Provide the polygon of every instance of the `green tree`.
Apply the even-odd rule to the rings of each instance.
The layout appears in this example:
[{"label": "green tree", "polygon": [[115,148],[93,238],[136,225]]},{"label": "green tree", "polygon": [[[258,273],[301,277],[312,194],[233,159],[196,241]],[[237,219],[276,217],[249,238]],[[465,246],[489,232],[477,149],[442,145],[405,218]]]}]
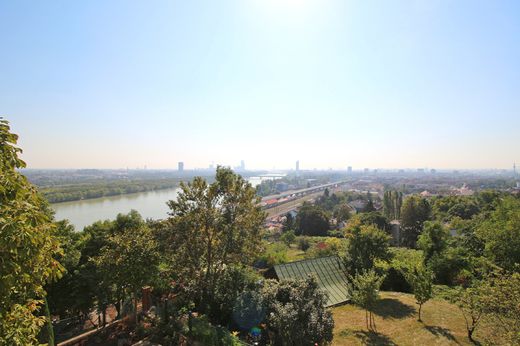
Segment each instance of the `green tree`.
[{"label": "green tree", "polygon": [[298,235],[315,236],[326,236],[329,229],[329,219],[327,213],[322,209],[307,202],[304,202],[298,211],[296,218],[296,232]]},{"label": "green tree", "polygon": [[343,203],[338,205],[334,208],[333,215],[336,218],[337,222],[344,222],[348,221],[351,217],[351,208],[347,203]]},{"label": "green tree", "polygon": [[[217,285],[215,292],[215,298],[212,302],[211,315],[211,319],[216,323],[222,325],[240,324],[241,321],[233,318],[235,313],[234,308],[241,295],[245,292],[250,292],[256,290],[257,284],[262,278],[252,268],[244,266],[230,266],[225,268]],[[249,328],[256,326],[252,325]]]},{"label": "green tree", "polygon": [[418,196],[410,196],[405,200],[401,210],[401,225],[403,236],[403,241],[404,245],[414,248],[418,237],[422,231],[424,222],[430,219],[431,215],[431,206],[427,200]]},{"label": "green tree", "polygon": [[350,273],[360,272],[372,269],[376,260],[381,260],[385,261],[390,259],[389,245],[390,243],[390,236],[373,225],[369,226],[365,226],[358,224],[350,224],[345,233],[347,239],[346,252],[344,260],[346,268],[348,269]]},{"label": "green tree", "polygon": [[229,169],[217,167],[215,182],[209,184],[203,179],[197,176],[191,183],[181,183],[181,190],[176,199],[168,202],[171,216],[168,221],[169,237],[169,252],[174,279],[182,283],[200,311],[206,312],[214,299],[216,288],[224,270],[229,265],[251,264],[261,251],[261,231],[265,216],[259,205],[259,199],[249,183]]},{"label": "green tree", "polygon": [[317,282],[314,278],[310,277],[305,280],[285,280],[279,281],[267,280],[262,289],[262,295],[265,311],[267,332],[270,339],[270,344],[277,345],[297,346],[302,345],[323,345],[332,342],[334,322],[331,312],[326,309],[327,296],[318,286]]},{"label": "green tree", "polygon": [[157,250],[158,246],[150,228],[145,225],[137,227],[126,225],[123,230],[109,237],[106,244],[101,250],[98,256],[92,259],[101,274],[105,285],[110,286],[114,286],[118,289],[123,289],[127,294],[132,296],[134,303],[135,322],[137,323],[137,309],[138,299],[141,289],[146,285],[152,285],[158,272],[159,254]]},{"label": "green tree", "polygon": [[518,265],[520,262],[520,200],[512,197],[506,197],[497,204],[496,210],[492,211],[490,214],[477,230],[477,236],[481,239],[484,244],[484,255],[497,265],[509,271],[518,270]]},{"label": "green tree", "polygon": [[87,312],[88,309],[82,309],[81,306],[82,301],[81,296],[85,293],[83,290],[83,283],[78,276],[78,266],[81,255],[81,248],[83,233],[75,231],[74,227],[66,220],[56,222],[55,236],[58,238],[64,253],[56,257],[65,268],[65,273],[59,280],[49,283],[45,288],[47,292],[47,299],[50,311],[52,315],[57,315],[61,318],[65,318],[78,315],[81,312]]},{"label": "green tree", "polygon": [[60,276],[63,268],[56,259],[61,253],[58,239],[54,234],[55,227],[52,221],[52,215],[45,200],[39,195],[37,191],[18,170],[25,167],[25,163],[18,157],[22,150],[16,146],[18,136],[10,132],[9,122],[0,118],[0,345],[28,345],[37,343],[36,337],[45,321],[39,311],[42,306],[45,295],[44,285]]},{"label": "green tree", "polygon": [[422,266],[417,266],[410,270],[405,270],[403,274],[408,282],[412,288],[416,302],[419,306],[418,315],[418,321],[422,321],[421,318],[422,305],[432,298],[433,273],[425,266],[421,265]]},{"label": "green tree", "polygon": [[438,222],[425,222],[423,232],[419,237],[417,242],[418,248],[422,250],[424,254],[425,263],[428,263],[432,257],[441,255],[442,252],[446,249],[449,236],[448,231]]},{"label": "green tree", "polygon": [[376,211],[373,201],[371,193],[368,190],[367,193],[367,198],[366,196],[367,202],[364,208],[363,207],[363,212],[368,213]]},{"label": "green tree", "polygon": [[479,283],[465,289],[460,288],[454,298],[454,301],[460,309],[463,315],[467,332],[468,339],[472,342],[474,342],[473,335],[476,329],[488,310],[487,305],[487,301],[490,297],[484,288],[485,283]]},{"label": "green tree", "polygon": [[484,304],[485,311],[490,315],[493,325],[499,334],[504,336],[512,345],[516,345],[520,344],[520,272],[516,272],[511,274],[503,271],[501,272],[496,272],[486,279],[484,286],[485,290],[483,295],[485,299],[481,304]]},{"label": "green tree", "polygon": [[282,241],[288,246],[295,241],[296,237],[296,236],[293,230],[290,230],[285,232],[280,236],[280,240]]},{"label": "green tree", "polygon": [[294,230],[295,228],[295,220],[292,214],[291,213],[287,213],[285,216],[285,220],[283,223],[283,229],[284,233],[285,231]]},{"label": "green tree", "polygon": [[353,276],[350,276],[349,288],[352,293],[352,301],[358,305],[365,309],[366,326],[368,330],[376,330],[375,320],[373,316],[373,311],[379,299],[379,290],[384,278],[376,273],[372,268],[371,270],[365,270]]},{"label": "green tree", "polygon": [[373,225],[382,230],[386,232],[390,232],[391,226],[387,218],[378,212],[372,211],[374,212],[363,213],[357,214],[353,217],[360,221],[362,225]]}]

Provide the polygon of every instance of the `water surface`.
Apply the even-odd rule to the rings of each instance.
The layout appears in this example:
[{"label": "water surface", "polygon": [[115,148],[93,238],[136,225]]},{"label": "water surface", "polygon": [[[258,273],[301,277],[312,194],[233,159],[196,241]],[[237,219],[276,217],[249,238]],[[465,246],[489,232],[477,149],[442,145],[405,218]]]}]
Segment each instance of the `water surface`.
[{"label": "water surface", "polygon": [[179,188],[168,189],[107,197],[67,202],[51,204],[56,213],[56,220],[67,219],[74,225],[77,230],[81,230],[84,226],[89,225],[98,220],[114,219],[118,213],[127,213],[133,209],[137,210],[144,218],[163,219],[167,217],[168,208],[166,202],[169,200],[175,199],[179,191]]}]

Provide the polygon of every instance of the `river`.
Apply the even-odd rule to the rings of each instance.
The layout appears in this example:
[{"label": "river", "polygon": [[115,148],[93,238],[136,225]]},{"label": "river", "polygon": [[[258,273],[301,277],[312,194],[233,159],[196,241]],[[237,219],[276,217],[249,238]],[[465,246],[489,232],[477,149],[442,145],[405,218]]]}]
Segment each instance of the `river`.
[{"label": "river", "polygon": [[169,200],[175,199],[179,191],[179,188],[168,189],[138,193],[75,201],[51,204],[56,213],[56,220],[67,219],[75,226],[76,230],[82,230],[84,226],[89,225],[98,220],[114,219],[118,213],[127,213],[133,209],[137,210],[143,218],[162,219],[167,217],[168,208],[166,202]]},{"label": "river", "polygon": [[[98,220],[114,219],[118,213],[127,213],[133,209],[137,210],[143,218],[162,219],[167,217],[168,208],[165,202],[176,198],[180,188],[168,189],[138,193],[121,195],[91,199],[51,204],[56,213],[56,220],[67,219],[75,226],[76,230],[82,230],[84,226],[89,225]],[[267,176],[251,177],[248,180],[252,186],[256,186],[262,181],[268,179],[278,179],[280,176],[271,175]]]}]

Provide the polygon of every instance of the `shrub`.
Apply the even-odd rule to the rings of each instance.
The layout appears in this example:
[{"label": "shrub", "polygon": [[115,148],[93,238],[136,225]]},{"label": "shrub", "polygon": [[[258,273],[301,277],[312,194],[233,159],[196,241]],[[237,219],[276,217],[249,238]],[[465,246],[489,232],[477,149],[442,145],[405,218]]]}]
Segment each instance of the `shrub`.
[{"label": "shrub", "polygon": [[308,238],[303,236],[299,237],[298,238],[298,248],[303,251],[307,251],[308,250],[310,246],[310,242]]},{"label": "shrub", "polygon": [[210,301],[210,312],[209,316],[212,322],[223,325],[228,325],[233,321],[232,319],[233,307],[239,298],[240,295],[245,291],[253,290],[256,286],[257,282],[261,279],[252,269],[240,266],[230,266],[225,269],[221,276],[221,280],[219,280],[215,289],[215,294],[211,303]]},{"label": "shrub", "polygon": [[287,251],[288,249],[286,245],[282,243],[273,243],[268,245],[264,253],[257,259],[256,266],[259,267],[271,267],[277,264],[285,263],[288,261],[287,256]]},{"label": "shrub", "polygon": [[320,290],[315,279],[311,277],[306,280],[283,280],[279,282],[272,280],[267,281],[262,290],[263,303],[266,310],[266,327],[269,337],[268,343],[276,345],[309,345],[316,344],[321,345],[329,343],[332,339],[334,323],[331,312],[324,307],[327,299],[326,294]]},{"label": "shrub", "polygon": [[295,241],[296,237],[294,231],[292,230],[288,230],[281,235],[280,240],[286,244],[288,246]]},{"label": "shrub", "polygon": [[412,289],[403,274],[403,271],[417,266],[422,262],[422,251],[404,248],[391,248],[390,251],[392,259],[388,262],[378,262],[376,267],[378,272],[385,272],[386,274],[385,278],[382,284],[382,290],[393,291],[411,293]]}]

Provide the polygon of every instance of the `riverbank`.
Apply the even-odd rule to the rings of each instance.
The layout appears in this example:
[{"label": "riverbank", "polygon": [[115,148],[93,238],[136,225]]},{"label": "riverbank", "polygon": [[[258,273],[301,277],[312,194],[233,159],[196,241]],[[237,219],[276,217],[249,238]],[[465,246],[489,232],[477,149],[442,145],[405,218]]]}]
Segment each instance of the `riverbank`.
[{"label": "riverbank", "polygon": [[39,190],[50,203],[58,203],[80,201],[105,197],[126,195],[136,193],[169,189],[178,187],[182,179],[176,178],[170,179],[137,180],[109,181],[75,184],[53,186],[51,187],[40,187]]}]

